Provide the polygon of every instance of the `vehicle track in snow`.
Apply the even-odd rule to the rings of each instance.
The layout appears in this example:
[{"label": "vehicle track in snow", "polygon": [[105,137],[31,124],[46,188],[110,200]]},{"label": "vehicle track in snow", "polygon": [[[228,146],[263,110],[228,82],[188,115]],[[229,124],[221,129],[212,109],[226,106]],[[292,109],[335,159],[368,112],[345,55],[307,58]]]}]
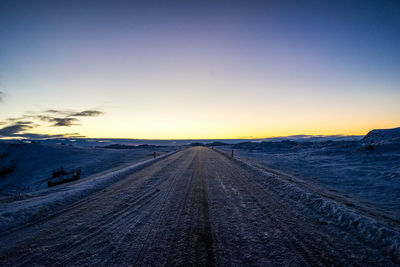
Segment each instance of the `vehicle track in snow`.
[{"label": "vehicle track in snow", "polygon": [[137,266],[188,265],[212,266],[217,265],[349,265],[395,265],[398,260],[381,249],[378,245],[366,241],[355,232],[332,224],[321,223],[319,219],[324,216],[321,212],[301,202],[285,197],[286,192],[274,187],[272,183],[264,183],[274,175],[262,174],[208,148],[194,147],[173,154],[132,174],[101,191],[89,195],[75,204],[54,216],[49,217],[0,237],[0,262],[1,266],[14,265],[133,265]]}]

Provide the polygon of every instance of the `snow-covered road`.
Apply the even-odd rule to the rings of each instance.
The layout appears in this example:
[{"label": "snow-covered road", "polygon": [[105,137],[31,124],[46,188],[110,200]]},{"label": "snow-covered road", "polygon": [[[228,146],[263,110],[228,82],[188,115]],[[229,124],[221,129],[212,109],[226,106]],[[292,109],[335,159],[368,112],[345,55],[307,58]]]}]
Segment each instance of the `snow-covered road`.
[{"label": "snow-covered road", "polygon": [[149,265],[265,265],[391,265],[400,264],[398,228],[383,224],[375,218],[370,218],[333,201],[298,188],[283,177],[254,168],[210,149],[202,147],[193,147],[173,154],[131,174],[105,189],[91,194],[74,203],[64,210],[50,217],[45,217],[34,224],[3,234],[0,238],[0,262],[1,266],[30,264],[37,265],[134,265],[138,266]]}]

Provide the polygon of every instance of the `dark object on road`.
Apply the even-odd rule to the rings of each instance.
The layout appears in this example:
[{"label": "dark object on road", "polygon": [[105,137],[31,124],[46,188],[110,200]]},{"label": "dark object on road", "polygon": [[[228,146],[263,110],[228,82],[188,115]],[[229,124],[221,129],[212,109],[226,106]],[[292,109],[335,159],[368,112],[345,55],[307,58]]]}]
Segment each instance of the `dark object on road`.
[{"label": "dark object on road", "polygon": [[233,159],[234,155],[234,150],[232,148],[232,152],[231,156]]},{"label": "dark object on road", "polygon": [[68,172],[61,168],[62,169],[53,170],[52,175],[53,180],[52,181],[48,181],[48,187],[50,187],[69,182],[74,181],[80,179],[81,175],[81,169],[71,170],[73,171]]}]

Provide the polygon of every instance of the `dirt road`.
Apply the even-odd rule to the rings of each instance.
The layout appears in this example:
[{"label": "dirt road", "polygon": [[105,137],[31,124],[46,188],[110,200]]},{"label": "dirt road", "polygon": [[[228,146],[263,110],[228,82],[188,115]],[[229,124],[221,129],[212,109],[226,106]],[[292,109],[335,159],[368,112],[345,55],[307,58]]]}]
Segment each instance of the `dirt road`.
[{"label": "dirt road", "polygon": [[208,148],[196,147],[180,151],[130,175],[104,190],[89,195],[56,215],[0,237],[0,262],[1,266],[14,265],[99,265],[103,266],[116,265],[156,266],[169,265],[306,265],[374,265],[379,264],[394,265],[398,259],[384,251],[379,245],[366,241],[357,233],[322,220],[324,215],[310,206],[286,197],[285,192],[269,183],[262,182],[271,178]]}]

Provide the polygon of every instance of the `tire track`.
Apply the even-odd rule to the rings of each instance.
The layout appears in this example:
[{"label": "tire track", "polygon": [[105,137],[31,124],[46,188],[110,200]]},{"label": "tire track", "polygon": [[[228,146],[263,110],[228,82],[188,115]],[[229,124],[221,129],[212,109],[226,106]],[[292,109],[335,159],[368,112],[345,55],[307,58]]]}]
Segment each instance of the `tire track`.
[{"label": "tire track", "polygon": [[385,259],[379,259],[376,251],[364,244],[360,243],[358,239],[345,233],[350,244],[343,244],[343,239],[335,233],[331,231],[327,232],[327,226],[318,225],[316,217],[310,217],[311,212],[297,216],[296,212],[290,213],[301,203],[283,203],[282,192],[280,194],[270,187],[266,187],[256,182],[254,178],[260,175],[235,164],[231,159],[221,155],[217,163],[217,157],[212,161],[215,166],[209,169],[215,170],[218,165],[229,178],[228,182],[238,189],[242,189],[244,194],[249,198],[248,203],[257,205],[274,223],[286,236],[290,240],[292,244],[310,265],[322,265],[351,264],[356,266],[361,265],[360,262],[372,264],[380,261],[387,262]]},{"label": "tire track", "polygon": [[[176,164],[180,164],[185,156],[184,152],[167,158],[151,166],[138,172],[137,174],[127,178],[113,186],[107,189],[107,192],[100,192],[91,196],[87,199],[80,201],[72,207],[40,222],[30,226],[23,230],[33,237],[23,241],[23,247],[16,250],[11,248],[8,252],[0,254],[0,262],[10,262],[9,259],[14,258],[14,262],[24,263],[25,262],[30,263],[33,259],[50,261],[45,255],[65,253],[56,259],[50,259],[51,262],[61,262],[68,258],[68,255],[95,239],[104,239],[107,232],[107,228],[111,229],[135,220],[135,215],[129,211],[139,204],[142,207],[153,200],[157,198],[156,187],[169,181],[161,178],[171,171],[180,172],[176,168]],[[87,225],[87,220],[80,218],[87,218],[87,211],[92,212],[99,209],[100,216],[94,225]],[[63,235],[73,235],[73,239],[68,242],[57,242],[54,246],[46,248],[47,253],[43,253],[42,248],[47,246],[48,240],[61,240]],[[84,221],[84,227],[75,227],[75,232],[68,231],[69,224],[73,226],[80,221]],[[142,185],[155,177],[156,183],[151,183],[147,186]],[[29,233],[33,228],[39,228],[37,234]],[[52,232],[47,230],[52,228]],[[153,207],[158,206],[154,203]],[[119,206],[117,203],[123,203]]]},{"label": "tire track", "polygon": [[104,190],[92,194],[54,215],[34,222],[0,237],[0,262],[2,266],[36,265],[59,266],[95,265],[104,266],[124,266],[128,265],[147,266],[176,266],[254,265],[258,266],[283,265],[322,266],[329,265],[394,265],[377,250],[349,232],[331,225],[318,224],[319,213],[300,201],[285,197],[285,190],[272,182],[264,182],[272,178],[256,172],[212,150],[200,146],[181,151],[133,173]]},{"label": "tire track", "polygon": [[[178,171],[174,176],[170,185],[168,188],[168,192],[166,195],[165,199],[161,202],[161,207],[157,215],[158,220],[151,223],[148,232],[144,241],[141,249],[138,254],[136,259],[133,265],[136,266],[140,261],[144,252],[146,251],[147,247],[148,246],[152,247],[151,246],[155,240],[155,239],[149,241],[149,239],[156,226],[159,228],[162,222],[163,221],[159,218],[163,218],[167,217],[166,213],[166,209],[167,201],[171,196],[171,192],[176,190],[177,188],[176,184],[178,183],[178,176],[181,175]],[[187,157],[182,165],[185,166],[189,162],[191,162],[194,156],[195,155],[189,155],[189,157]]]}]

